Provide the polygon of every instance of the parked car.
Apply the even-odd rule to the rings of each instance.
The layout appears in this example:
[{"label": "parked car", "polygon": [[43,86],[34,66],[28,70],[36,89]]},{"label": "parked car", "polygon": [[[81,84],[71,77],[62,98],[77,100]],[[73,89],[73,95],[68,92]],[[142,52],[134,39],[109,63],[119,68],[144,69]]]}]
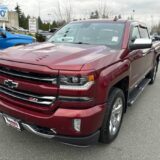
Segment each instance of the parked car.
[{"label": "parked car", "polygon": [[160,36],[159,35],[155,35],[154,37],[154,41],[160,41]]},{"label": "parked car", "polygon": [[119,132],[124,114],[127,110],[128,106],[132,105],[143,91],[148,84],[154,84],[158,68],[160,52],[160,42],[152,43],[148,30],[145,24],[134,21],[130,21],[116,20],[112,21],[106,20],[89,20],[87,21],[77,21],[66,25],[52,36],[47,43],[33,44],[27,46],[15,47],[0,52],[0,112],[6,123],[6,124],[19,130],[27,130],[37,135],[47,138],[53,138],[62,142],[71,144],[84,146],[92,144],[98,141],[102,143],[111,143],[117,136]]},{"label": "parked car", "polygon": [[34,37],[26,35],[20,34],[16,34],[6,31],[2,29],[0,29],[0,49],[6,49],[6,48],[20,45],[29,44],[35,42],[36,40]]},{"label": "parked car", "polygon": [[46,31],[42,31],[38,33],[37,36],[37,40],[40,42],[44,42],[50,38],[53,34],[54,33]]},{"label": "parked car", "polygon": [[54,33],[60,29],[58,28],[51,28],[49,31],[49,32]]},{"label": "parked car", "polygon": [[39,31],[36,35],[37,40],[40,42],[44,42],[48,40],[58,29],[59,28],[53,28],[48,31],[44,31],[40,30]]}]

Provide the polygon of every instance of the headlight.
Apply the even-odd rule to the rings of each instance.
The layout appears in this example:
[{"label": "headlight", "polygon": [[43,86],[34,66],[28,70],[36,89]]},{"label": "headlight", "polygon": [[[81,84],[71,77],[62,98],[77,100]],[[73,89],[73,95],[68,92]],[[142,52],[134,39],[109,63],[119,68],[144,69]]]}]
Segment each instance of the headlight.
[{"label": "headlight", "polygon": [[91,75],[82,77],[74,76],[60,76],[60,88],[62,89],[77,90],[88,90],[94,83],[94,75]]}]

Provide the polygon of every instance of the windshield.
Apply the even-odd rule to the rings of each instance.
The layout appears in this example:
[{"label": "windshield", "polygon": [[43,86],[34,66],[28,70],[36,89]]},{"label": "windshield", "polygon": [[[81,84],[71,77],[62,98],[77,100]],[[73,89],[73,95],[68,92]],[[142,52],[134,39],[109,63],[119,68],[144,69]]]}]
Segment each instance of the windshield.
[{"label": "windshield", "polygon": [[100,45],[105,45],[112,48],[116,49],[121,47],[123,34],[124,28],[124,24],[122,23],[109,23],[85,22],[82,22],[78,23],[71,23],[65,26],[54,34],[49,40],[49,42],[60,43],[66,43],[81,44]]}]

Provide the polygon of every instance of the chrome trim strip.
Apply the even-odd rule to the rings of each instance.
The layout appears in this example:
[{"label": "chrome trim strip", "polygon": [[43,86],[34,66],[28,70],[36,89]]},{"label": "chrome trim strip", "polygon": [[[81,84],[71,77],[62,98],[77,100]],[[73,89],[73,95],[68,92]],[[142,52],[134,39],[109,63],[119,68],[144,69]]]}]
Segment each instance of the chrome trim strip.
[{"label": "chrome trim strip", "polygon": [[42,81],[51,82],[54,84],[57,84],[57,78],[39,78],[31,76],[25,76],[27,75],[13,73],[4,71],[5,70],[0,69],[0,73],[6,74],[9,75],[17,77],[29,79]]},{"label": "chrome trim strip", "polygon": [[[13,97],[16,98],[26,101],[38,104],[46,105],[50,105],[53,104],[53,103],[56,99],[56,97],[48,96],[39,96],[30,94],[24,93],[10,89],[3,86],[0,86],[0,92]],[[32,97],[33,98],[37,98],[39,100],[43,100],[38,102],[30,100],[26,98],[21,97],[17,95],[14,94],[18,94],[23,96],[27,96],[28,98]]]},{"label": "chrome trim strip", "polygon": [[64,85],[60,85],[60,89],[69,90],[77,90],[82,91],[80,90],[84,91],[82,90],[88,90],[90,87],[91,89],[91,87],[94,83],[94,81],[89,81],[91,82],[88,82],[82,86],[72,86]]},{"label": "chrome trim strip", "polygon": [[49,134],[45,134],[37,131],[30,125],[23,123],[22,122],[22,126],[25,127],[23,128],[30,132],[39,136],[50,139],[54,138],[56,136],[54,134],[56,134],[56,132],[52,130],[51,131],[53,132],[53,135]]}]

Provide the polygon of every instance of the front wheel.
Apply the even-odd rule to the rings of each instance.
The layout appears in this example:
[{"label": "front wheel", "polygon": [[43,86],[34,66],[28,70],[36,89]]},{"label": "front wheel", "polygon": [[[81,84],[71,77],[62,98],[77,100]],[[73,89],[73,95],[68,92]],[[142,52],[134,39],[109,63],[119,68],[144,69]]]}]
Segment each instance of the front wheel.
[{"label": "front wheel", "polygon": [[124,93],[121,89],[117,88],[113,88],[109,96],[107,103],[107,109],[104,120],[102,126],[100,136],[100,142],[105,143],[111,143],[117,136],[119,132],[121,125],[123,117],[124,110],[125,104],[125,98]]}]

